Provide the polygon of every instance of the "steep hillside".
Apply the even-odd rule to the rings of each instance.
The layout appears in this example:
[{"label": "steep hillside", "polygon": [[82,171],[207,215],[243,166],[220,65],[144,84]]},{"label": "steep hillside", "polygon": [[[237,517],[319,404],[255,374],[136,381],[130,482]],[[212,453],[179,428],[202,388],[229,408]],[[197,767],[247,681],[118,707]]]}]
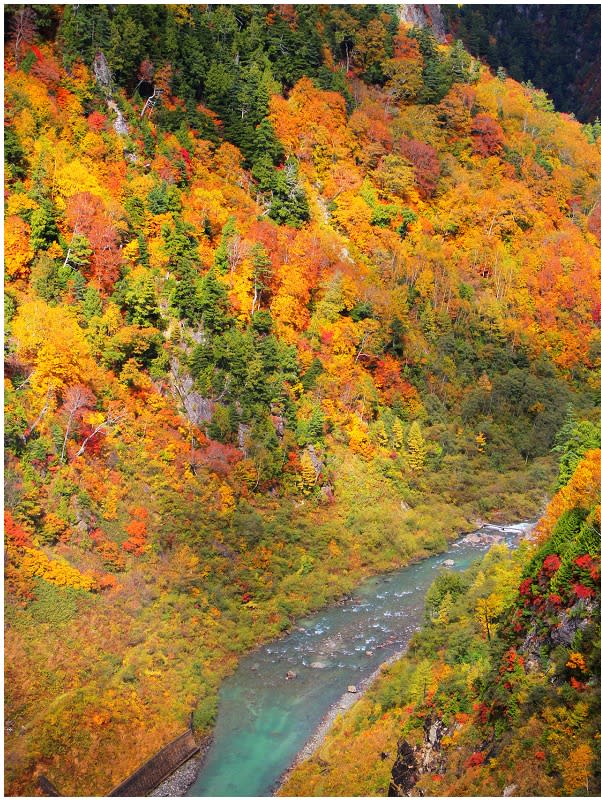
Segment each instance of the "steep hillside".
[{"label": "steep hillside", "polygon": [[567,113],[573,112],[581,121],[591,123],[601,116],[601,55],[598,44],[601,33],[601,9],[595,4],[553,5],[534,4],[484,5],[443,5],[441,9],[449,30],[462,41],[471,53],[483,59],[493,69],[503,68],[516,80],[529,81],[548,92],[558,109]]},{"label": "steep hillside", "polygon": [[363,576],[443,548],[448,539],[484,518],[527,517],[541,511],[555,472],[554,440],[571,409],[581,420],[598,418],[601,300],[601,150],[595,131],[549,109],[545,93],[491,75],[457,44],[438,46],[428,30],[409,30],[387,6],[7,6],[5,159],[6,475],[6,760],[8,793],[29,795],[43,772],[65,793],[104,793],[185,726],[191,709],[199,734],[212,728],[218,683],[252,644],[285,631],[295,617],[346,591]]},{"label": "steep hillside", "polygon": [[[598,725],[601,708],[600,516],[601,482],[601,449],[587,450],[553,500],[538,527],[535,542],[523,545],[516,554],[496,546],[469,573],[440,575],[428,593],[423,630],[413,639],[406,657],[385,670],[375,685],[348,714],[338,720],[320,750],[291,774],[280,794],[306,796],[467,796],[598,795],[601,784],[601,748]],[[563,452],[579,441],[580,432],[573,428]],[[598,443],[601,431],[598,425],[594,436]]]}]

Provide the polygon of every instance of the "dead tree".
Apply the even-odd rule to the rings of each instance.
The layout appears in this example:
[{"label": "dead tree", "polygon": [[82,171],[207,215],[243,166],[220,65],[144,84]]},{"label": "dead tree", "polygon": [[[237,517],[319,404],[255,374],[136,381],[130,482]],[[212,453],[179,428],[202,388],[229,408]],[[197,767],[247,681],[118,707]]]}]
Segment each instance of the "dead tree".
[{"label": "dead tree", "polygon": [[62,447],[60,461],[64,462],[67,443],[73,420],[77,414],[86,408],[90,408],[95,403],[96,399],[92,393],[87,387],[80,385],[76,385],[68,389],[65,394],[65,400],[63,405],[63,409],[68,415],[66,429]]},{"label": "dead tree", "polygon": [[16,12],[13,16],[10,25],[10,41],[14,49],[15,65],[18,69],[20,51],[22,44],[32,44],[36,31],[35,21],[36,17],[35,11],[31,7],[27,6]]},{"label": "dead tree", "polygon": [[143,118],[148,110],[148,117],[150,117],[154,109],[158,103],[161,97],[163,90],[155,86],[152,95],[148,97],[143,108],[140,116]]},{"label": "dead tree", "polygon": [[126,411],[123,409],[110,409],[107,413],[105,419],[95,427],[93,431],[85,438],[75,456],[77,458],[83,454],[88,443],[99,433],[117,425],[126,418]]}]

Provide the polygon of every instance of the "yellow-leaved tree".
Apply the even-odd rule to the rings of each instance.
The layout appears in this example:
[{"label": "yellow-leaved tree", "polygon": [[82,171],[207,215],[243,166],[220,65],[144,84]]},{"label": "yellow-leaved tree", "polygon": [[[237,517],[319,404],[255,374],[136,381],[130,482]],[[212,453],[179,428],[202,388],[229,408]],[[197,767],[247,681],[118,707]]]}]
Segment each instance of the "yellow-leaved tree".
[{"label": "yellow-leaved tree", "polygon": [[425,464],[426,446],[419,423],[416,420],[410,425],[407,437],[407,462],[412,472],[417,473],[423,471]]},{"label": "yellow-leaved tree", "polygon": [[64,306],[52,307],[40,299],[23,303],[19,308],[12,326],[12,333],[16,342],[16,351],[19,358],[33,367],[30,382],[31,388],[37,399],[35,405],[43,405],[45,401],[54,406],[57,397],[67,386],[77,384],[87,384],[99,371],[91,356],[90,348],[71,308]]}]

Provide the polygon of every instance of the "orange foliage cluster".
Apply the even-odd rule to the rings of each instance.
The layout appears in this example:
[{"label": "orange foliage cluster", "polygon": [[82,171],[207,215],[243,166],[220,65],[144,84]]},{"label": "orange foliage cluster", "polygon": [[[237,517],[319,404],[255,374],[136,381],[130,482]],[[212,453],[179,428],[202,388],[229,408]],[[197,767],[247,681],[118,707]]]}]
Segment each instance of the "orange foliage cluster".
[{"label": "orange foliage cluster", "polygon": [[[104,659],[85,658],[75,643],[67,654],[46,653],[50,660],[70,657],[64,712],[57,712],[65,728],[88,724],[85,708],[94,708],[89,728],[146,729],[144,755],[171,736],[199,697],[210,697],[237,654],[261,636],[277,636],[288,619],[324,596],[325,572],[360,575],[376,557],[329,531],[315,565],[293,539],[254,547],[254,524],[291,496],[295,511],[320,493],[335,508],[327,448],[371,467],[379,458],[394,466],[398,486],[414,479],[403,460],[403,421],[426,420],[426,394],[459,407],[469,391],[430,340],[440,319],[452,325],[485,324],[535,355],[546,352],[567,380],[576,374],[594,388],[601,316],[600,205],[596,203],[601,151],[586,140],[579,123],[538,108],[529,90],[512,80],[500,81],[485,71],[473,85],[456,84],[438,105],[416,104],[423,60],[416,42],[399,29],[392,58],[383,50],[384,22],[377,18],[357,32],[353,57],[343,70],[352,112],[343,96],[302,77],[285,93],[270,97],[268,117],[290,163],[299,161],[298,187],[307,197],[310,219],[298,228],[276,224],[239,148],[221,138],[225,124],[202,104],[195,109],[218,132],[213,136],[143,118],[125,91],[115,88],[111,103],[125,110],[130,135],[122,137],[112,123],[114,112],[89,68],[77,61],[66,71],[60,51],[48,44],[39,47],[28,73],[9,55],[5,85],[7,120],[22,153],[22,173],[7,179],[5,233],[7,293],[11,307],[7,393],[10,504],[5,520],[8,596],[27,608],[40,582],[81,591],[81,610],[68,620],[74,643],[90,641]],[[282,378],[281,397],[267,408],[273,450],[247,432],[257,420],[247,420],[224,442],[211,432],[226,385],[205,398],[186,370],[192,354],[205,342],[203,323],[187,325],[175,310],[180,250],[191,243],[188,280],[196,301],[211,268],[239,332],[249,330],[258,310],[269,310],[279,360],[299,361],[295,378]],[[46,686],[48,667],[13,677],[13,706],[44,717],[53,767],[67,746],[77,780],[92,766],[81,757],[80,743],[53,736]],[[543,537],[561,513],[601,480],[601,451],[593,451],[553,502],[539,528]],[[140,76],[163,90],[163,112],[184,113],[184,101],[172,95],[173,67],[141,63]],[[112,773],[94,778],[102,788],[132,765],[115,737],[103,750]],[[17,790],[26,790],[41,752],[16,755]],[[353,74],[377,58],[384,67],[383,85],[364,83]],[[295,425],[321,429],[317,451],[302,444]],[[242,606],[250,621],[230,650],[234,611]],[[258,287],[257,247],[270,265]],[[320,584],[309,591],[299,577],[299,565]],[[278,5],[279,14],[296,25],[296,10]],[[277,458],[281,461],[278,478],[262,478]],[[100,696],[87,697],[90,668]],[[421,471],[427,447],[420,435],[417,457]],[[182,25],[189,24],[189,7],[176,7]],[[27,649],[13,630],[14,653]],[[275,594],[282,576],[294,587]],[[79,689],[77,712],[68,706]],[[170,717],[162,714],[169,691]]]},{"label": "orange foliage cluster", "polygon": [[[573,508],[583,508],[598,505],[601,494],[601,450],[595,449],[587,452],[567,484],[556,493],[547,507],[544,515],[536,527],[536,531],[539,541],[544,541],[550,534],[559,519],[564,512]],[[601,522],[599,518],[599,507],[597,507],[597,525]]]}]

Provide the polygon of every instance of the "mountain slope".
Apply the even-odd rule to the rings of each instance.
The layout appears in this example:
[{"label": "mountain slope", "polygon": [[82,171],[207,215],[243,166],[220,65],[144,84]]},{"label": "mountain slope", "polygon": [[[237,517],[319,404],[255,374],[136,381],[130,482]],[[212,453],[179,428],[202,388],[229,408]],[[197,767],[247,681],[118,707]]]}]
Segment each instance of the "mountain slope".
[{"label": "mountain slope", "polygon": [[347,590],[363,576],[432,552],[479,519],[532,516],[542,508],[555,467],[551,449],[572,403],[579,417],[597,419],[600,350],[599,141],[570,118],[548,111],[544,93],[492,76],[457,45],[439,47],[428,32],[408,30],[387,7],[78,6],[7,7],[5,168],[6,453],[7,785],[11,793],[32,793],[37,775],[45,772],[63,792],[104,793],[185,726],[191,709],[198,733],[209,732],[215,716],[217,687],[240,653],[287,628],[295,617]]},{"label": "mountain slope", "polygon": [[499,5],[469,5],[442,7],[448,27],[454,35],[461,39],[472,54],[482,58],[495,70],[502,66],[514,79],[531,82],[547,91],[559,110],[575,114],[582,122],[590,122],[599,117],[601,110],[601,58],[597,44],[601,31],[601,11],[596,5],[547,5],[537,4],[500,6]]},{"label": "mountain slope", "polygon": [[320,750],[291,774],[279,793],[286,795],[311,796],[421,796],[596,795],[601,784],[601,768],[598,724],[601,696],[599,689],[601,616],[599,603],[601,552],[599,526],[599,501],[601,494],[601,450],[588,450],[563,488],[557,493],[537,529],[537,539],[511,555],[504,547],[493,547],[480,563],[461,576],[449,573],[438,578],[428,594],[423,630],[414,637],[406,656],[388,668],[352,711],[339,718]]}]

